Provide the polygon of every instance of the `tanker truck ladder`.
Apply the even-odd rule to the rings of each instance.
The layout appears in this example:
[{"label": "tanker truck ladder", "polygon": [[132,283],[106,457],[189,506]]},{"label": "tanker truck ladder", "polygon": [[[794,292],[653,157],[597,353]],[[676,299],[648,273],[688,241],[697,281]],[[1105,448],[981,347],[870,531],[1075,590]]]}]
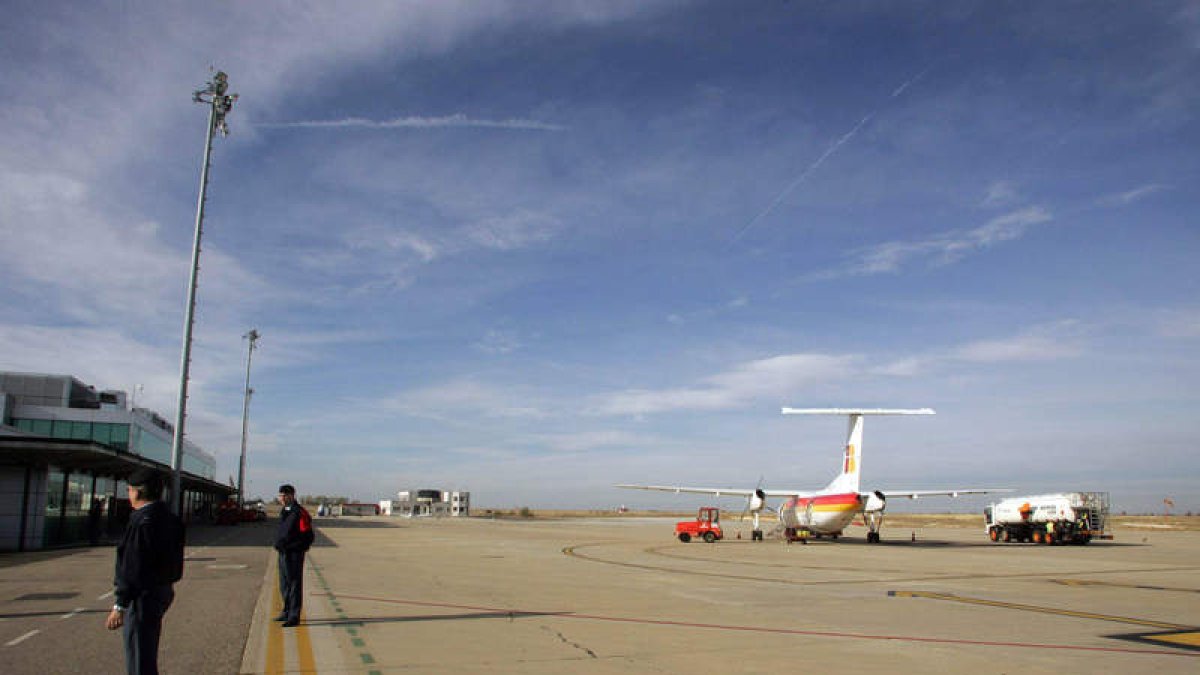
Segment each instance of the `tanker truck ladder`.
[{"label": "tanker truck ladder", "polygon": [[1081,501],[1081,510],[1087,514],[1088,526],[1092,539],[1104,539],[1109,540],[1113,539],[1113,535],[1107,532],[1107,523],[1110,507],[1110,496],[1108,492],[1087,492],[1080,493]]}]

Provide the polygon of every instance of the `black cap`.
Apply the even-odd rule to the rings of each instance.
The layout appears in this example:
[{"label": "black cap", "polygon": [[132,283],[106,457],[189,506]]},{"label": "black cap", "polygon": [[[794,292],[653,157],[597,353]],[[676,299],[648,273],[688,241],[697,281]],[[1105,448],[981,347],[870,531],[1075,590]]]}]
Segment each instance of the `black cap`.
[{"label": "black cap", "polygon": [[292,485],[288,484],[284,484],[279,487],[278,492],[282,494],[295,494],[295,489]]},{"label": "black cap", "polygon": [[155,486],[161,483],[162,478],[159,472],[151,468],[147,468],[143,467],[136,470],[129,476],[126,482],[130,485],[141,488]]}]

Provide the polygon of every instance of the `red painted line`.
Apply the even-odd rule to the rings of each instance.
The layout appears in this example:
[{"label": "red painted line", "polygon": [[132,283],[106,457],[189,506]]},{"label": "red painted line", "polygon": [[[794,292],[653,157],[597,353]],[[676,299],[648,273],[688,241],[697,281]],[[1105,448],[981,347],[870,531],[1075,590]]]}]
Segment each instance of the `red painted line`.
[{"label": "red painted line", "polygon": [[573,612],[550,612],[432,602],[350,595],[338,593],[338,598],[415,606],[473,610],[494,613],[511,613],[515,615],[548,615],[558,618],[694,628],[775,634],[856,639],[994,647],[1024,648],[1168,656],[1200,658],[1200,652],[1171,651],[1040,643],[1029,643],[892,635],[861,634],[857,633],[701,623],[629,617],[621,617],[585,614]]}]

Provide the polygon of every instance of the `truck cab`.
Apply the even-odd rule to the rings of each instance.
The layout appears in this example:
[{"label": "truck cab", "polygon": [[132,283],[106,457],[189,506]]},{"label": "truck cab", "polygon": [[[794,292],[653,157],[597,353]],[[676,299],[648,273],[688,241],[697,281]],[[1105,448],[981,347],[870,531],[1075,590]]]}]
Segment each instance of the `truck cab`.
[{"label": "truck cab", "polygon": [[701,507],[695,520],[677,522],[675,529],[675,535],[682,543],[688,543],[694,538],[701,538],[708,543],[712,543],[724,537],[719,522],[719,507]]}]

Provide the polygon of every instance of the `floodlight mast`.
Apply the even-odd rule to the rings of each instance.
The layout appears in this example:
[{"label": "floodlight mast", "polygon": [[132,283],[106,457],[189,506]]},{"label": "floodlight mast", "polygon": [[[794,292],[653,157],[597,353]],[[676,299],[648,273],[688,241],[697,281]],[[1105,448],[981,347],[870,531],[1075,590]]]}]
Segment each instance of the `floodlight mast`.
[{"label": "floodlight mast", "polygon": [[244,507],[244,480],[246,460],[249,404],[254,391],[250,386],[250,375],[252,355],[256,347],[256,343],[260,336],[256,329],[252,329],[242,337],[249,339],[247,362],[242,423],[241,449],[238,478],[238,499],[239,507]]},{"label": "floodlight mast", "polygon": [[209,104],[209,113],[196,213],[193,245],[183,331],[180,382],[172,448],[172,462],[171,509],[177,515],[183,515],[183,496],[181,486],[181,474],[192,336],[203,219],[213,134],[219,130],[223,136],[229,135],[225,117],[237,99],[237,94],[228,94],[228,75],[222,71],[218,71],[204,89],[193,92],[193,102]]}]

